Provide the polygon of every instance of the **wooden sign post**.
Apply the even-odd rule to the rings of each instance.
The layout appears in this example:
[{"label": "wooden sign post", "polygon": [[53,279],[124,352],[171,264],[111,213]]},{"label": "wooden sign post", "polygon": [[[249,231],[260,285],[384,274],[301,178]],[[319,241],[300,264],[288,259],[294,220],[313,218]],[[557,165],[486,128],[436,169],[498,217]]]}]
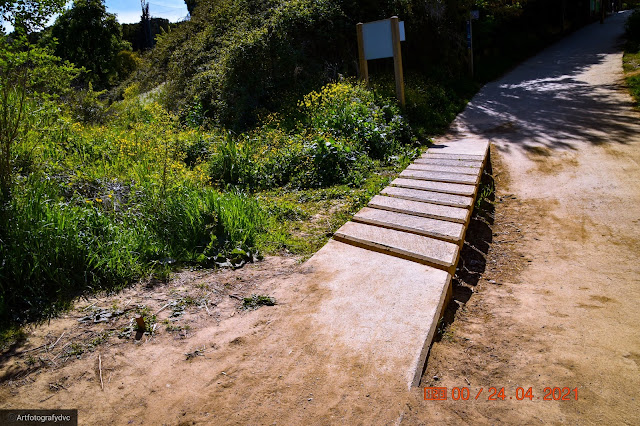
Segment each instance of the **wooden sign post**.
[{"label": "wooden sign post", "polygon": [[357,24],[357,32],[360,79],[368,84],[369,80],[367,60],[391,57],[394,57],[394,69],[396,84],[396,92],[397,98],[403,107],[405,106],[405,95],[402,63],[401,44],[400,42],[405,40],[404,23],[399,21],[397,16],[384,20]]},{"label": "wooden sign post", "polygon": [[393,16],[391,19],[391,28],[393,48],[394,68],[396,87],[396,92],[397,98],[403,107],[405,106],[405,95],[403,74],[400,38],[399,21],[397,16]]},{"label": "wooden sign post", "polygon": [[365,57],[364,44],[363,27],[363,23],[357,23],[357,33],[358,49],[359,59],[360,79],[368,85],[369,81],[368,70],[368,66],[367,61]]}]

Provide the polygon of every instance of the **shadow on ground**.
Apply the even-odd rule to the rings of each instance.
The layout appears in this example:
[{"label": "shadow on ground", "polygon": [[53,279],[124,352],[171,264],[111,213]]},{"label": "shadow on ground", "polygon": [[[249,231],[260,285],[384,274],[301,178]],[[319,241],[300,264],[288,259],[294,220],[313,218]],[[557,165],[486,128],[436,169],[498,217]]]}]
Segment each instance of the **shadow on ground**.
[{"label": "shadow on ground", "polygon": [[542,52],[500,79],[487,85],[480,91],[457,121],[460,131],[482,136],[497,141],[501,140],[509,143],[496,145],[502,152],[514,149],[529,151],[537,146],[543,146],[550,149],[578,149],[584,142],[596,145],[607,143],[626,144],[630,137],[640,131],[635,115],[631,114],[633,103],[630,97],[623,94],[622,80],[613,83],[602,76],[610,76],[611,61],[605,61],[613,54],[622,54],[622,22],[628,15],[622,13],[609,18],[603,26],[598,23],[588,26]]},{"label": "shadow on ground", "polygon": [[494,180],[492,173],[490,158],[487,167],[483,174],[478,193],[478,198],[466,233],[465,240],[455,274],[452,281],[452,297],[446,308],[438,327],[434,342],[439,342],[449,326],[453,323],[457,311],[468,302],[472,295],[474,290],[486,268],[486,257],[493,239],[492,226],[494,222],[495,208],[494,203],[495,199]]}]

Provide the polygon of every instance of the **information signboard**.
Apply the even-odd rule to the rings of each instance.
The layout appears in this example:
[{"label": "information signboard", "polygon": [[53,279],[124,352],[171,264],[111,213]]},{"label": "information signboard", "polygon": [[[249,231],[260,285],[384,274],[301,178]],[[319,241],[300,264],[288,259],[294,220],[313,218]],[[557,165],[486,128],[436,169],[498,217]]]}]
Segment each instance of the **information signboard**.
[{"label": "information signboard", "polygon": [[394,71],[396,83],[396,93],[398,100],[403,107],[405,106],[404,81],[402,66],[402,62],[401,41],[405,41],[405,31],[404,22],[400,22],[397,16],[390,17],[390,19],[365,23],[358,23],[356,26],[357,30],[358,50],[359,70],[360,78],[368,84],[369,79],[367,60],[393,57],[394,63]]},{"label": "information signboard", "polygon": [[[363,24],[362,28],[365,59],[368,60],[393,57],[393,48],[391,23],[391,19],[387,19]],[[400,41],[405,41],[405,34],[404,21],[399,21]]]}]

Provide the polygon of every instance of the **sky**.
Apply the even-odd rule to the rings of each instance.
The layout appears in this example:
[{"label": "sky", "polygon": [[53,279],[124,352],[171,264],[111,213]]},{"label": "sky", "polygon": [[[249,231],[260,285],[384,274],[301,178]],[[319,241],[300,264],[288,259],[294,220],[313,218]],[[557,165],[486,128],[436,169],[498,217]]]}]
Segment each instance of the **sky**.
[{"label": "sky", "polygon": [[[176,22],[182,20],[187,17],[188,13],[184,0],[154,0],[149,2],[150,15],[153,17],[158,17],[167,19],[171,22]],[[116,15],[119,23],[134,23],[140,21],[141,13],[141,6],[139,0],[105,0],[107,11]],[[7,33],[12,30],[11,26],[5,23],[0,20],[0,25],[4,26]],[[55,17],[50,23],[51,24],[55,21]],[[70,1],[68,7],[73,3]]]},{"label": "sky", "polygon": [[[171,22],[182,20],[188,15],[188,12],[184,0],[151,0],[149,4],[150,13],[152,17],[166,18]],[[106,0],[107,12],[116,14],[117,18],[120,23],[134,23],[140,21],[141,11],[140,0]]]}]

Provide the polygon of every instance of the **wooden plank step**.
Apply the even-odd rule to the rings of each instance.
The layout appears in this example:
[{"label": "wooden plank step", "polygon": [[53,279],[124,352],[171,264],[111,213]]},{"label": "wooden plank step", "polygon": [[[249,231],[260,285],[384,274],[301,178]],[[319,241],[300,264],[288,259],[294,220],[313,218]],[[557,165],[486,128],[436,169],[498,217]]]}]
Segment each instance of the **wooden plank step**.
[{"label": "wooden plank step", "polygon": [[465,224],[469,220],[471,212],[467,209],[434,204],[378,195],[377,195],[372,198],[368,205],[370,207],[418,216],[448,221]]},{"label": "wooden plank step", "polygon": [[[459,248],[456,244],[410,233],[354,222],[346,222],[333,236],[337,240],[376,250],[383,253],[394,255],[417,262],[422,263],[453,273],[458,256]],[[380,265],[383,269],[385,265]]]},{"label": "wooden plank step", "polygon": [[436,154],[450,154],[481,157],[483,161],[488,155],[490,144],[489,140],[475,137],[470,137],[472,138],[460,139],[453,141],[442,141],[437,144],[430,147],[427,151],[427,153]]},{"label": "wooden plank step", "polygon": [[371,225],[394,229],[426,236],[451,242],[461,246],[465,230],[464,224],[411,215],[397,212],[366,207],[354,215],[353,221],[364,223]]},{"label": "wooden plank step", "polygon": [[437,165],[431,164],[411,163],[407,168],[407,170],[417,170],[438,172],[442,172],[463,174],[467,174],[471,175],[476,176],[480,175],[481,169],[480,167],[459,166],[455,166]]},{"label": "wooden plank step", "polygon": [[484,162],[475,160],[460,160],[452,159],[430,158],[425,158],[421,157],[416,159],[413,164],[426,164],[446,166],[469,167],[475,167],[482,168]]},{"label": "wooden plank step", "polygon": [[422,190],[426,190],[464,196],[475,197],[476,189],[477,189],[475,185],[458,184],[410,179],[398,178],[391,182],[392,187],[393,186]]},{"label": "wooden plank step", "polygon": [[412,189],[399,187],[390,186],[383,189],[380,193],[383,195],[410,200],[455,207],[466,208],[468,209],[472,207],[473,203],[473,199],[470,197],[430,191]]},{"label": "wooden plank step", "polygon": [[400,173],[399,177],[406,178],[424,180],[441,182],[456,183],[475,185],[479,183],[480,178],[479,175],[473,175],[453,173],[438,172],[418,170],[406,169]]},{"label": "wooden plank step", "polygon": [[461,160],[465,160],[484,161],[484,155],[477,155],[457,154],[453,154],[439,153],[431,151],[427,151],[421,158],[431,158],[448,159]]}]

